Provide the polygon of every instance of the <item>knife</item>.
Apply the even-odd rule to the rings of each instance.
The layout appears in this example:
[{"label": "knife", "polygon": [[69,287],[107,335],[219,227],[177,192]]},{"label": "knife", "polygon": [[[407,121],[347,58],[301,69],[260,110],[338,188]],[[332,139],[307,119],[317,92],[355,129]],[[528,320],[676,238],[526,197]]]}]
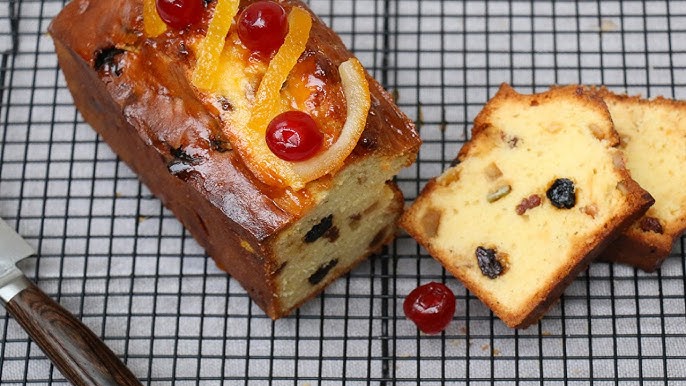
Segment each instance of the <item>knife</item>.
[{"label": "knife", "polygon": [[68,311],[49,297],[38,287],[28,280],[16,266],[16,262],[34,254],[33,248],[0,217],[0,302],[27,332],[33,340],[51,360],[65,378],[75,385],[94,386],[112,385],[141,386],[140,382],[109,348],[90,330]]}]

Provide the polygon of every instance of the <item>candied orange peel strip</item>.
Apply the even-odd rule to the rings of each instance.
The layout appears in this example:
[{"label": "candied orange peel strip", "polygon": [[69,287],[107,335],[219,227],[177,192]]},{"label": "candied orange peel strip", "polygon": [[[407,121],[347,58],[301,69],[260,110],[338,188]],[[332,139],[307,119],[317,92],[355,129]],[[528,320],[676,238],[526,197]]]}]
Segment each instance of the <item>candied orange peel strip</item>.
[{"label": "candied orange peel strip", "polygon": [[342,82],[343,90],[347,104],[347,117],[344,125],[337,140],[326,150],[305,161],[292,164],[293,169],[303,181],[310,181],[337,170],[342,166],[344,161],[353,150],[366,126],[366,120],[371,104],[370,92],[364,68],[356,58],[352,58],[338,66]]},{"label": "candied orange peel strip", "polygon": [[160,17],[157,11],[156,6],[155,0],[144,0],[143,7],[143,15],[144,31],[146,36],[154,38],[165,32],[167,28],[166,24]]},{"label": "candied orange peel strip", "polygon": [[239,5],[239,0],[218,0],[205,37],[201,40],[196,54],[197,62],[192,75],[192,83],[200,89],[209,90],[214,86],[215,74],[218,67],[218,63],[225,44],[227,34],[238,11]]},{"label": "candied orange peel strip", "polygon": [[309,37],[312,24],[311,16],[303,9],[295,7],[291,10],[288,19],[289,31],[285,38],[284,42],[274,57],[270,62],[267,70],[259,86],[255,96],[255,101],[249,126],[253,130],[264,134],[268,125],[273,118],[281,112],[281,100],[279,94],[281,88],[300,56],[304,51]]},{"label": "candied orange peel strip", "polygon": [[308,12],[298,7],[293,7],[288,17],[289,30],[282,45],[270,62],[256,92],[250,119],[245,127],[233,127],[229,132],[229,139],[248,167],[261,181],[273,186],[298,186],[297,190],[304,186],[299,177],[292,169],[287,161],[282,160],[275,156],[267,146],[265,137],[268,124],[274,117],[283,111],[283,107],[280,96],[280,90],[304,49],[308,40],[312,24],[312,19]]},{"label": "candied orange peel strip", "polygon": [[[245,117],[235,116],[227,130],[229,140],[249,169],[260,181],[272,186],[300,190],[309,182],[340,169],[348,155],[352,152],[364,129],[371,103],[368,83],[365,70],[357,59],[351,58],[339,66],[344,95],[347,102],[347,118],[337,140],[329,147],[308,160],[297,162],[291,162],[280,159],[268,148],[265,137],[268,126],[272,119],[289,108],[282,100],[280,90],[305,49],[310,35],[313,21],[310,13],[299,7],[292,7],[288,17],[289,30],[282,45],[271,60],[254,95],[250,109]],[[198,64],[193,74],[193,83],[200,89],[211,90],[217,83],[224,84],[217,75],[224,72],[218,64],[223,50],[225,35],[215,33],[211,25],[198,53]],[[220,0],[211,22],[223,25],[221,29],[227,31],[237,10],[231,9],[232,17],[226,18],[219,6],[228,7],[227,3],[232,0],[225,0],[223,4]],[[206,51],[210,55],[209,59],[203,56]]]}]

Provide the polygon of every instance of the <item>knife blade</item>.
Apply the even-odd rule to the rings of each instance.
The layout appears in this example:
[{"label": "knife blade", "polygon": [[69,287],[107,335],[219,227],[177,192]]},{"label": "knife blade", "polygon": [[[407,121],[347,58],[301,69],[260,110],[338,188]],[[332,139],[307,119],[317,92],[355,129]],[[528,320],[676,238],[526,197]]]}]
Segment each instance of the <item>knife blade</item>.
[{"label": "knife blade", "polygon": [[65,378],[75,385],[91,386],[114,385],[141,386],[140,382],[112,351],[90,330],[73,315],[49,297],[37,286],[27,279],[15,263],[34,254],[33,248],[0,217],[0,302],[51,360]]},{"label": "knife blade", "polygon": [[8,302],[17,294],[26,287],[20,277],[24,275],[16,266],[17,262],[25,258],[34,254],[34,249],[10,227],[4,220],[0,219],[0,299],[4,304]]}]

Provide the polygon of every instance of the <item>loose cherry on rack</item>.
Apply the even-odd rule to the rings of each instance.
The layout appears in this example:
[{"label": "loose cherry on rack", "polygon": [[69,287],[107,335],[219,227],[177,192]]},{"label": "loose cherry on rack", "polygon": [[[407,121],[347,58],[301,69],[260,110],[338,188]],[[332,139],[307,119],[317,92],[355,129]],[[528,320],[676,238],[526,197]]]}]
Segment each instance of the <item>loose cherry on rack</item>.
[{"label": "loose cherry on rack", "polygon": [[266,142],[271,151],[278,157],[287,161],[300,161],[305,160],[313,156],[321,147],[323,140],[323,136],[319,130],[317,124],[309,114],[299,111],[288,111],[276,116],[268,125],[266,135]]},{"label": "loose cherry on rack", "polygon": [[246,7],[239,16],[238,23],[238,35],[243,44],[250,50],[259,52],[268,56],[277,51],[283,43],[288,32],[288,23],[286,13],[282,6],[272,1],[258,1]]},{"label": "loose cherry on rack", "polygon": [[403,308],[406,316],[415,323],[420,330],[428,334],[437,334],[444,330],[452,319],[454,315],[456,306],[456,300],[452,291],[442,283],[431,282],[413,289],[404,301]]},{"label": "loose cherry on rack", "polygon": [[183,29],[199,21],[202,17],[204,10],[203,0],[156,0],[156,9],[162,20],[170,27],[176,29]]}]

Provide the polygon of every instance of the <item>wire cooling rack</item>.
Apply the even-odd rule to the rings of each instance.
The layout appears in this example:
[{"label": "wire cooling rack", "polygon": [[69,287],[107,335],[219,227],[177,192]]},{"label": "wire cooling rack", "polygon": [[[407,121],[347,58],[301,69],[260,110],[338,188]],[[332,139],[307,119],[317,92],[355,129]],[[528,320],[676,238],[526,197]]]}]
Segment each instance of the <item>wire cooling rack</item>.
[{"label": "wire cooling rack", "polygon": [[[20,264],[38,285],[78,316],[122,358],[145,385],[273,384],[277,385],[402,384],[562,384],[684,384],[686,380],[686,271],[683,236],[660,271],[649,275],[623,266],[595,263],[568,288],[561,300],[539,324],[522,331],[508,329],[408,237],[402,235],[390,247],[335,283],[289,318],[272,322],[251,302],[240,285],[219,270],[165,208],[93,132],[74,109],[45,28],[63,6],[63,1],[5,0],[0,5],[0,214],[37,248],[39,255]],[[345,40],[372,73],[396,96],[400,107],[416,121],[424,141],[417,164],[403,171],[397,180],[410,202],[426,181],[446,168],[464,141],[473,118],[502,81],[511,83],[522,92],[542,91],[550,85],[571,83],[604,84],[616,91],[686,99],[686,2],[653,1],[546,2],[418,0],[311,0],[311,6]],[[67,383],[3,309],[0,313],[0,378],[2,385],[50,385]],[[444,281],[457,293],[458,313],[447,330],[439,336],[422,335],[403,317],[402,300],[411,289],[430,280]]]}]

